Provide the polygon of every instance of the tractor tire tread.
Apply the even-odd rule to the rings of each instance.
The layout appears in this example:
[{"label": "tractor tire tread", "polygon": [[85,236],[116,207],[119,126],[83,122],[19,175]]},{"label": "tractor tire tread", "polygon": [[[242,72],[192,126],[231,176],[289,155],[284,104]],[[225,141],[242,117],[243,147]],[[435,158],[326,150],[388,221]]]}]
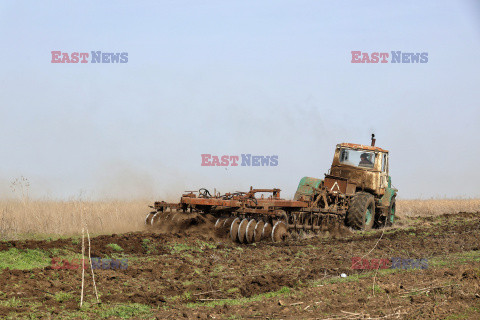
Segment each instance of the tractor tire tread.
[{"label": "tractor tire tread", "polygon": [[[365,211],[369,202],[374,202],[374,197],[370,193],[364,192],[359,192],[354,195],[352,199],[349,207],[347,213],[345,222],[347,226],[351,227],[354,229],[365,229],[364,223],[365,215]],[[374,210],[371,214],[374,215]],[[372,221],[374,218],[372,215]]]}]

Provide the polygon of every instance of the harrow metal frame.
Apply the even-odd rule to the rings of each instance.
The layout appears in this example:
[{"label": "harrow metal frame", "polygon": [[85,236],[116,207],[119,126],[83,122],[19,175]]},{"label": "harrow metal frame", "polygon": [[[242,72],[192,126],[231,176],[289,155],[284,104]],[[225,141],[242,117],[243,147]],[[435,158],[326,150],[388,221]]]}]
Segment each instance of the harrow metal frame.
[{"label": "harrow metal frame", "polygon": [[[256,219],[255,224],[259,221],[263,221],[264,225],[261,238],[270,238],[274,241],[279,241],[286,237],[287,233],[292,231],[317,232],[322,229],[322,223],[333,221],[337,222],[345,217],[349,196],[336,192],[331,192],[324,188],[314,188],[313,196],[296,200],[285,200],[280,197],[280,189],[276,188],[270,189],[254,189],[252,186],[248,192],[241,192],[229,193],[222,195],[218,194],[212,195],[204,188],[200,189],[197,196],[196,191],[188,191],[183,195],[178,203],[169,203],[162,201],[155,202],[153,206],[149,206],[156,211],[149,213],[156,216],[160,213],[170,214],[181,212],[199,212],[203,214],[210,214],[217,218],[216,229],[220,228],[229,231],[232,239],[241,242],[250,242],[242,238],[246,230],[239,229],[242,236],[238,238],[236,228],[242,223],[246,223]],[[223,218],[226,222],[227,217],[239,218],[239,223],[226,226],[219,222]],[[262,193],[261,197],[256,197],[257,193]],[[266,198],[264,193],[271,193]],[[279,225],[280,221],[284,225]],[[255,239],[260,237],[255,235]]]}]

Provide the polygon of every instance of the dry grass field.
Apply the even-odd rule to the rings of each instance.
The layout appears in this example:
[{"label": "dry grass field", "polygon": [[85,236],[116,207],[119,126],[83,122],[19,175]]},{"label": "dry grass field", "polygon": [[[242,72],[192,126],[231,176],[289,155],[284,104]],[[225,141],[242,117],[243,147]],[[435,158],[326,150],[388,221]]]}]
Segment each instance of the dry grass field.
[{"label": "dry grass field", "polygon": [[[77,235],[81,233],[82,219],[86,222],[90,233],[97,234],[121,233],[142,230],[145,216],[149,211],[148,205],[152,204],[152,200],[133,200],[129,201],[115,200],[93,201],[64,201],[32,200],[25,198],[21,200],[0,200],[0,240],[8,240],[41,236],[62,236]],[[437,215],[449,213],[468,212],[480,212],[480,199],[445,199],[443,200],[398,200],[397,205],[397,216],[406,223],[412,217]]]},{"label": "dry grass field", "polygon": [[480,212],[480,199],[433,199],[429,200],[401,200],[397,201],[397,214],[399,218],[405,218],[427,216],[432,216],[444,214],[463,212]]},{"label": "dry grass field", "polygon": [[119,233],[142,230],[145,215],[149,210],[148,206],[152,202],[147,200],[122,201],[118,200],[92,201],[78,201],[18,200],[0,200],[0,240],[24,238],[42,235],[49,236],[57,235],[64,236],[81,234],[82,220],[86,222],[90,233],[96,234]]}]

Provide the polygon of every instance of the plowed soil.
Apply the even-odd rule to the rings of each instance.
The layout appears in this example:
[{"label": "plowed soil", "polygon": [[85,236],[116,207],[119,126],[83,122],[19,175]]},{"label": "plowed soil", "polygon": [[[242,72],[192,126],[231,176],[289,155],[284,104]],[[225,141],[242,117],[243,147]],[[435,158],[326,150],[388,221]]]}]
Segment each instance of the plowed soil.
[{"label": "plowed soil", "polygon": [[[212,221],[188,221],[182,230],[164,226],[161,230],[147,230],[143,232],[100,236],[91,239],[91,257],[128,259],[128,268],[124,270],[95,270],[95,279],[101,303],[95,303],[90,269],[86,270],[85,289],[87,305],[79,309],[82,270],[53,269],[49,266],[28,270],[4,269],[0,271],[0,318],[42,318],[119,317],[173,319],[185,318],[200,319],[356,319],[364,318],[405,319],[480,319],[480,212],[428,217],[405,221],[399,226],[367,232],[358,232],[340,236],[310,237],[278,243],[262,242],[251,245],[234,244],[226,236],[214,234]],[[20,241],[0,242],[0,251],[13,249],[43,249],[52,257],[64,254],[81,252],[81,242],[78,238],[50,241]],[[352,269],[352,257],[368,259],[428,259],[428,269],[394,269],[362,270]],[[110,244],[117,244],[122,250],[116,250]],[[66,294],[62,300],[60,293]]]}]

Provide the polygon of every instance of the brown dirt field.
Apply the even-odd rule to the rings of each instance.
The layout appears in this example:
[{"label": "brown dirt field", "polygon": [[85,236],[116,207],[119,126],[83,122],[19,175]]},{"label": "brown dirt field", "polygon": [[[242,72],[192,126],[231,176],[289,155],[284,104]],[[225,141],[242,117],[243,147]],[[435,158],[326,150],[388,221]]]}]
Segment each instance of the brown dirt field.
[{"label": "brown dirt field", "polygon": [[[92,239],[92,257],[128,257],[128,268],[124,270],[94,270],[101,303],[95,304],[89,269],[86,273],[86,292],[87,306],[79,309],[81,270],[56,270],[49,267],[26,270],[0,270],[0,318],[82,318],[116,318],[120,317],[170,319],[188,318],[195,319],[388,319],[480,319],[480,212],[415,218],[407,226],[352,234],[348,236],[313,237],[277,244],[263,242],[252,245],[233,244],[227,237],[215,235],[211,230],[211,222],[207,221],[182,231],[176,230],[169,232],[154,230],[133,233],[99,236]],[[351,258],[367,254],[366,258],[389,259],[393,257],[416,259],[428,259],[428,268],[411,270],[392,269],[368,270],[351,270]],[[82,252],[78,239],[61,239],[53,241],[16,241],[0,242],[0,252],[13,248],[22,249],[63,250],[70,252]],[[122,306],[134,309],[146,308],[144,312],[123,312]],[[112,242],[124,249],[121,253],[109,247]],[[58,299],[58,292],[69,294],[67,299]],[[339,277],[344,272],[347,278]]]}]

